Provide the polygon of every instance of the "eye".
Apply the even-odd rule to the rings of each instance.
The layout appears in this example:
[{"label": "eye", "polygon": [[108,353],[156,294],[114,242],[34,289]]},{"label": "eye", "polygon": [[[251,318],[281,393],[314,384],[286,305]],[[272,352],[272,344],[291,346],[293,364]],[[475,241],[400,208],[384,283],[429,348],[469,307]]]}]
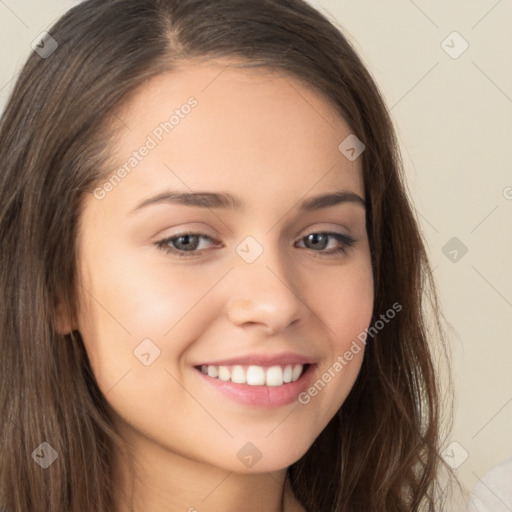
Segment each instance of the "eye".
[{"label": "eye", "polygon": [[[327,256],[339,254],[347,254],[356,242],[356,240],[350,236],[334,232],[314,232],[316,233],[311,233],[302,238],[301,241],[304,241],[313,248],[314,252],[319,252],[323,255],[327,255]],[[329,238],[330,238],[337,242],[338,246],[326,251],[325,248],[329,245],[328,242]]]},{"label": "eye", "polygon": [[[206,234],[193,232],[184,232],[155,242],[155,245],[166,253],[175,255],[179,257],[194,257],[198,256],[200,252],[205,251],[203,246],[200,250],[201,240],[206,240],[213,241],[213,239]],[[305,241],[313,251],[327,256],[339,254],[346,254],[352,248],[356,241],[350,236],[334,232],[315,232],[301,238],[300,242]],[[333,247],[329,250],[325,250],[328,245],[329,239],[336,242],[338,246]]]},{"label": "eye", "polygon": [[175,235],[156,242],[156,246],[167,253],[173,254],[179,257],[183,257],[196,256],[200,242],[201,239],[213,240],[209,236],[201,233],[187,232]]}]

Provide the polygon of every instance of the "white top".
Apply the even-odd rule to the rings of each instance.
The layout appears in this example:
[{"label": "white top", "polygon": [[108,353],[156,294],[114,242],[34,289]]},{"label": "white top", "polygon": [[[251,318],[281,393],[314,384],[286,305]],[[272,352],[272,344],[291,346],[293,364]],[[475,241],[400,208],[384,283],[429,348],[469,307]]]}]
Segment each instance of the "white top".
[{"label": "white top", "polygon": [[512,512],[512,458],[510,458],[488,471],[475,486],[471,495],[466,512]]}]

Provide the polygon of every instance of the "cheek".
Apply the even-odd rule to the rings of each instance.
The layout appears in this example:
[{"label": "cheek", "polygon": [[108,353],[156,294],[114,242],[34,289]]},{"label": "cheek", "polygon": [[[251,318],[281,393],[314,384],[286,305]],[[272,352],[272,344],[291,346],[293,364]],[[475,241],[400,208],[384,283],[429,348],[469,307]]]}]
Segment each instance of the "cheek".
[{"label": "cheek", "polygon": [[329,345],[327,356],[317,370],[316,380],[299,400],[302,404],[317,408],[318,418],[322,424],[326,424],[341,406],[352,389],[361,368],[365,350],[366,331],[370,324],[373,311],[374,298],[372,269],[369,260],[362,260],[348,270],[336,276],[317,276],[316,283],[317,296],[312,298],[313,303],[317,304],[317,312],[323,321]]},{"label": "cheek", "polygon": [[130,379],[137,375],[145,385],[152,386],[159,383],[151,382],[156,372],[144,372],[145,364],[151,361],[151,368],[169,368],[173,373],[179,371],[179,359],[195,335],[205,329],[210,320],[204,309],[204,304],[210,304],[206,296],[218,280],[219,272],[212,272],[176,265],[171,269],[164,261],[150,265],[141,257],[133,256],[129,258],[120,251],[116,253],[113,247],[104,247],[105,254],[109,254],[109,258],[99,258],[99,250],[84,252],[84,261],[91,262],[82,269],[83,283],[83,296],[80,314],[79,328],[97,381],[103,391],[111,389],[127,372],[131,372]]},{"label": "cheek", "polygon": [[321,294],[314,299],[318,305],[322,318],[325,322],[332,348],[339,352],[344,352],[354,339],[369,326],[373,312],[374,298],[372,269],[369,261],[362,260],[357,264],[335,276],[324,275],[316,278],[316,287],[311,289],[317,289]]},{"label": "cheek", "polygon": [[133,272],[133,268],[125,263],[117,265],[107,264],[94,266],[94,276],[83,285],[88,291],[80,309],[80,319],[79,328],[98,387],[115,411],[126,423],[136,425],[151,438],[153,425],[161,425],[164,419],[167,427],[171,428],[180,416],[169,412],[178,410],[186,401],[182,387],[178,382],[183,380],[178,362],[188,345],[190,337],[190,325],[187,321],[187,313],[200,297],[200,290],[194,290],[178,277],[162,281],[161,271],[141,266],[138,272]]}]

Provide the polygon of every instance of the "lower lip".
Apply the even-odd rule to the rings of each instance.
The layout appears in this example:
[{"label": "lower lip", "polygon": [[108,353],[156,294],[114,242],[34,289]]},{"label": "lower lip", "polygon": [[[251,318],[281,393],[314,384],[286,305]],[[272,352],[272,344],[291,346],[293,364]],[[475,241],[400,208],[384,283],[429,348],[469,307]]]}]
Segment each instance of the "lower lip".
[{"label": "lower lip", "polygon": [[315,365],[311,363],[297,381],[284,384],[280,386],[265,386],[263,385],[253,386],[246,384],[239,384],[210,377],[196,368],[193,369],[209,384],[229,398],[242,404],[267,408],[272,408],[284,406],[298,400],[298,395],[304,391],[309,385],[313,376]]}]

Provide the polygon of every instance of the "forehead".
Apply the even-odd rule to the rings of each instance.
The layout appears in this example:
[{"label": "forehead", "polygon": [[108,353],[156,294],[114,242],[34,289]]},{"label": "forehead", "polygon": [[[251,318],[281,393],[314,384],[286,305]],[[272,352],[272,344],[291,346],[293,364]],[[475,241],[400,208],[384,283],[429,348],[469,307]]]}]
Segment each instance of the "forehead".
[{"label": "forehead", "polygon": [[[151,148],[143,158],[137,161],[121,185],[125,192],[154,193],[166,186],[178,190],[234,189],[271,200],[273,191],[289,190],[291,198],[348,185],[354,192],[364,192],[359,159],[350,162],[337,148],[352,131],[330,100],[304,83],[274,68],[238,68],[227,60],[182,63],[176,70],[156,76],[145,83],[116,112],[117,135],[112,150],[115,162],[110,171],[127,164],[135,151],[148,143]],[[119,193],[120,185],[111,195]]]}]

